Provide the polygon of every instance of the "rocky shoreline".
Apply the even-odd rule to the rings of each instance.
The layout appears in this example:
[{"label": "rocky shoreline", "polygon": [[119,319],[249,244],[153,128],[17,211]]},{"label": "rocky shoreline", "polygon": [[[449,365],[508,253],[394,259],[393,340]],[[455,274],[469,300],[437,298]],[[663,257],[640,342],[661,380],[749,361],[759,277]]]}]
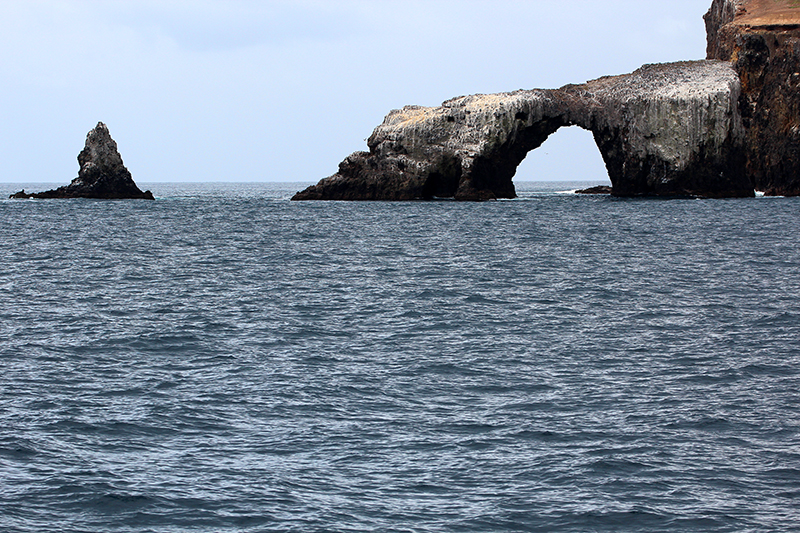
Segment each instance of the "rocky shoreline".
[{"label": "rocky shoreline", "polygon": [[[390,112],[368,139],[369,152],[353,152],[340,165],[337,173],[294,195],[293,200],[420,200],[444,197],[459,200],[485,200],[516,196],[512,179],[520,162],[559,128],[575,125],[591,131],[604,160],[615,196],[753,197],[757,188],[769,194],[800,195],[800,96],[795,84],[800,86],[800,25],[756,29],[739,21],[763,8],[759,0],[715,0],[705,18],[709,39],[707,60],[645,66],[629,75],[613,76],[551,90],[542,89],[454,98],[437,107],[409,106]],[[781,21],[800,20],[800,10],[789,9]]]}]

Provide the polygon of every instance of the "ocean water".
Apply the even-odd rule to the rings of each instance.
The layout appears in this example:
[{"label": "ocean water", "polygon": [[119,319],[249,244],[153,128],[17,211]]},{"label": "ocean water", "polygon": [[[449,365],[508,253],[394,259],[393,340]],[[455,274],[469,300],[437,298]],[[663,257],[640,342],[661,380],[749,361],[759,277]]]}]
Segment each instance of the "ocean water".
[{"label": "ocean water", "polygon": [[[487,203],[297,203],[287,200],[302,184],[147,184],[157,201],[0,201],[0,532],[425,532],[800,531],[800,198],[764,198],[733,200],[630,200],[568,194],[577,184],[518,184],[520,199]],[[22,187],[5,184],[2,197]]]}]

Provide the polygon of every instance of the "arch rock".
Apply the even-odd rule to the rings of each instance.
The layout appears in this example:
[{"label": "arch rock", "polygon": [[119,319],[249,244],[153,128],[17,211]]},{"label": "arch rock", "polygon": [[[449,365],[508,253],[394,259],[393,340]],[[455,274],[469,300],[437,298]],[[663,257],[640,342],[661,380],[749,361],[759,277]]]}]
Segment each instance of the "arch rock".
[{"label": "arch rock", "polygon": [[553,90],[523,90],[507,93],[465,96],[448,100],[438,107],[407,106],[389,113],[368,139],[369,152],[354,152],[341,163],[337,173],[294,195],[294,200],[406,200],[444,198],[460,200],[484,200],[516,197],[512,178],[525,156],[561,127],[575,125],[591,131],[605,163],[616,196],[678,196],[733,197],[754,196],[753,187],[745,174],[742,147],[744,136],[738,104],[741,89],[739,76],[728,62],[705,60],[665,64],[647,65],[630,74],[606,77]]}]

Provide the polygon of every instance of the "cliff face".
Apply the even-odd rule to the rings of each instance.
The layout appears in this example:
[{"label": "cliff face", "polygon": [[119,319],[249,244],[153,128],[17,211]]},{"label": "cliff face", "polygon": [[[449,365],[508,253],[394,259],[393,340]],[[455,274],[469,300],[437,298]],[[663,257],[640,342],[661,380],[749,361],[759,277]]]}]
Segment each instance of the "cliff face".
[{"label": "cliff face", "polygon": [[571,85],[555,90],[535,90],[454,98],[435,108],[408,106],[390,113],[368,139],[369,152],[356,152],[341,162],[338,173],[295,195],[294,199],[403,200],[449,197],[464,201],[515,197],[512,176],[529,151],[541,145],[549,135],[564,126],[576,125],[592,131],[607,168],[615,196],[661,195],[721,196],[753,196],[752,188],[745,174],[741,148],[744,136],[737,105],[740,94],[739,78],[727,62],[700,61],[646,66],[629,75],[602,78],[580,85]]},{"label": "cliff face", "polygon": [[101,122],[88,133],[85,146],[78,156],[78,160],[80,167],[78,175],[69,185],[45,192],[28,194],[22,191],[11,196],[13,198],[38,198],[42,199],[57,198],[132,199],[155,199],[150,191],[142,192],[135,184],[118,151],[116,142],[112,139],[106,125]]},{"label": "cliff face", "polygon": [[746,168],[755,188],[769,195],[800,195],[800,4],[790,0],[715,0],[705,18],[708,31],[708,57],[731,62],[741,79],[742,85],[741,111],[745,135]]}]

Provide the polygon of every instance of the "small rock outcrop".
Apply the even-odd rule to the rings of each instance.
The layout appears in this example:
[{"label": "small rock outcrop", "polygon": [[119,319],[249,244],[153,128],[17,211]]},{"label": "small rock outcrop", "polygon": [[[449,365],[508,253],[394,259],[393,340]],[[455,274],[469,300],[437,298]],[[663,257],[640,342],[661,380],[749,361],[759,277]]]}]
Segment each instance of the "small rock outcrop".
[{"label": "small rock outcrop", "polygon": [[613,190],[610,186],[601,185],[575,191],[576,194],[597,195],[607,195],[612,194]]},{"label": "small rock outcrop", "polygon": [[524,90],[508,93],[459,97],[432,108],[412,106],[390,112],[368,140],[369,152],[355,152],[342,162],[337,173],[294,195],[294,200],[409,200],[448,197],[458,200],[484,200],[516,197],[512,178],[525,156],[561,127],[576,125],[592,132],[605,163],[616,196],[678,196],[737,197],[754,196],[753,188],[745,173],[742,152],[744,133],[738,109],[740,82],[736,72],[727,61],[696,61],[645,66],[631,74],[602,78],[579,85],[570,85],[554,90]]},{"label": "small rock outcrop", "polygon": [[99,121],[97,126],[87,134],[85,147],[77,157],[80,167],[78,175],[70,184],[56,189],[38,193],[27,193],[23,190],[10,196],[10,198],[36,198],[41,199],[64,198],[125,199],[155,199],[150,191],[141,191],[135,184],[118,151],[116,142],[112,139],[106,125]]},{"label": "small rock outcrop", "polygon": [[745,133],[744,146],[747,173],[756,189],[768,195],[800,196],[800,3],[793,0],[715,0],[705,17],[708,43],[707,58],[729,61],[741,79],[742,95],[740,106]]}]

